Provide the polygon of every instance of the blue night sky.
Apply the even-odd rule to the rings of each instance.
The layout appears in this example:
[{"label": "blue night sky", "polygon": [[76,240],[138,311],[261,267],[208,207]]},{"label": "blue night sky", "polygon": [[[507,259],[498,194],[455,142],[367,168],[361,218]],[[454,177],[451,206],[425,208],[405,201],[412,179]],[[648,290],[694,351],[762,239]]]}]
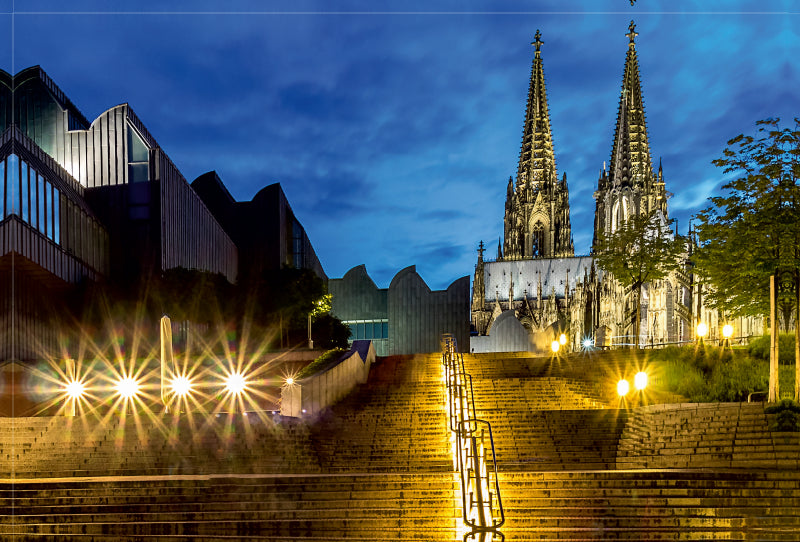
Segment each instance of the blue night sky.
[{"label": "blue night sky", "polygon": [[398,270],[412,264],[434,290],[473,272],[478,241],[485,241],[493,257],[502,226],[507,179],[516,172],[533,50],[530,44],[537,29],[542,32],[542,49],[558,174],[568,173],[575,253],[589,253],[595,204],[592,197],[603,162],[609,160],[631,18],[637,23],[637,47],[652,155],[656,165],[662,159],[671,215],[685,234],[689,220],[727,179],[710,161],[720,156],[727,140],[740,133],[753,133],[757,119],[780,117],[788,126],[800,112],[800,78],[796,60],[800,55],[800,1],[640,0],[632,8],[628,0],[399,1],[115,2],[111,13],[106,2],[73,1],[65,13],[62,1],[0,1],[0,29],[9,39],[0,45],[0,67],[12,72],[39,63],[90,121],[114,105],[127,101],[189,182],[207,170],[216,170],[236,199],[250,199],[263,185],[280,182],[329,276],[335,279],[362,262],[378,285],[385,287]]}]

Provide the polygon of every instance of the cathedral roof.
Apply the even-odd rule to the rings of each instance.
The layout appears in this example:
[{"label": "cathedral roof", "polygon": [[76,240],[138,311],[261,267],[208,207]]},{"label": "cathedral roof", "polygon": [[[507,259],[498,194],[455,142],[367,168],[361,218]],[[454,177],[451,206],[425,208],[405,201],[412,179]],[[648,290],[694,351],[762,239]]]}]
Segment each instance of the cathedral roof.
[{"label": "cathedral roof", "polygon": [[485,299],[493,301],[508,301],[510,291],[513,283],[514,300],[523,300],[527,291],[527,299],[534,299],[538,294],[539,281],[541,280],[542,298],[549,298],[555,288],[557,298],[563,297],[567,280],[570,291],[574,290],[578,282],[583,280],[585,274],[589,274],[594,260],[592,256],[580,256],[576,257],[494,261],[496,262],[484,262]]},{"label": "cathedral roof", "polygon": [[535,54],[532,66],[523,134],[517,177],[518,185],[525,177],[528,181],[539,182],[550,180],[550,176],[556,178],[556,171],[543,67],[540,49],[542,44],[540,31],[536,30],[535,39],[532,43],[535,47]]},{"label": "cathedral roof", "polygon": [[628,35],[629,43],[625,65],[609,170],[612,186],[628,185],[644,182],[652,176],[652,168],[638,63],[634,40],[637,35],[634,22],[630,22]]}]

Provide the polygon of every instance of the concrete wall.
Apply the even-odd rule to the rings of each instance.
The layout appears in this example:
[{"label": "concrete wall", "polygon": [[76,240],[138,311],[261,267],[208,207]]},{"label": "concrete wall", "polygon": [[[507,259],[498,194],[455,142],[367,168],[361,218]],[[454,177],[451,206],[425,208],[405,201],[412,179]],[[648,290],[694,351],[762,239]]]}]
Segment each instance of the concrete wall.
[{"label": "concrete wall", "polygon": [[468,351],[469,343],[469,320],[470,286],[468,277],[463,277],[453,282],[445,291],[432,291],[415,270],[415,266],[410,266],[397,273],[391,282],[388,293],[389,341],[392,355],[437,352],[440,348],[441,335],[452,332],[461,350]]},{"label": "concrete wall", "polygon": [[441,335],[451,333],[456,337],[460,349],[468,352],[470,316],[470,286],[469,277],[463,277],[453,282],[446,290],[432,291],[416,271],[413,265],[398,272],[392,280],[388,289],[379,289],[368,275],[364,266],[360,265],[347,272],[342,279],[330,279],[329,290],[333,296],[332,303],[332,312],[336,317],[348,322],[363,320],[388,320],[388,342],[385,355],[425,353],[439,351]]},{"label": "concrete wall", "polygon": [[537,348],[530,340],[528,331],[516,317],[514,311],[509,310],[500,314],[492,324],[489,335],[470,337],[470,351],[477,353],[502,352],[517,352],[521,351],[538,352]]},{"label": "concrete wall", "polygon": [[380,320],[388,317],[387,298],[387,290],[378,288],[369,276],[363,264],[350,269],[341,279],[329,279],[328,288],[332,296],[332,314],[343,321],[358,320]]},{"label": "concrete wall", "polygon": [[336,364],[323,371],[301,380],[291,385],[285,385],[281,390],[281,415],[295,417],[315,415],[325,408],[335,403],[351,392],[358,385],[366,382],[370,369],[375,360],[375,351],[370,341],[355,341],[350,351],[338,360]]}]

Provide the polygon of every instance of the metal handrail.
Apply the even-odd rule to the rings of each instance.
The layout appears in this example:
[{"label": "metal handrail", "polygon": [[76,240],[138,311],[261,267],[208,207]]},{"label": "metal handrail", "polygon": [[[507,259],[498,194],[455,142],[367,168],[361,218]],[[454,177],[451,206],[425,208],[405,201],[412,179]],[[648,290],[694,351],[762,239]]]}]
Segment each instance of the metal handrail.
[{"label": "metal handrail", "polygon": [[[465,371],[462,353],[458,352],[455,338],[451,334],[443,335],[443,363],[445,367],[449,406],[450,428],[456,438],[456,467],[459,472],[461,486],[463,522],[472,529],[470,533],[465,534],[464,540],[474,539],[476,535],[482,540],[486,540],[487,535],[491,535],[491,540],[504,540],[504,535],[497,530],[505,521],[498,479],[495,450],[490,422],[475,417],[474,393],[471,376]],[[488,432],[489,446],[485,446],[485,437]],[[487,462],[487,453],[491,454]]]}]

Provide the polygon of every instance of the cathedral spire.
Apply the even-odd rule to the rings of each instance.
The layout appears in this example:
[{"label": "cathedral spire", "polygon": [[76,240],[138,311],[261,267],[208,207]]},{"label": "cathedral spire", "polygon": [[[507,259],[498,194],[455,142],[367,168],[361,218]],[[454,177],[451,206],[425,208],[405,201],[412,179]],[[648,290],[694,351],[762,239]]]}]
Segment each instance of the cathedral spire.
[{"label": "cathedral spire", "polygon": [[626,35],[629,39],[628,48],[624,70],[615,132],[609,167],[609,171],[613,186],[642,186],[648,182],[652,175],[652,167],[637,57],[635,46],[635,39],[638,34],[635,30],[635,23],[631,21]]},{"label": "cathedral spire", "polygon": [[541,33],[537,30],[532,44],[535,48],[535,52],[531,72],[524,128],[517,175],[517,186],[530,184],[536,187],[548,182],[557,177],[556,172],[551,130],[541,52]]},{"label": "cathedral spire", "polygon": [[666,219],[667,215],[666,201],[668,194],[665,190],[660,161],[658,172],[654,173],[649,145],[635,41],[637,35],[635,24],[632,20],[625,35],[629,38],[610,161],[608,169],[604,167],[598,182],[598,188],[594,195],[596,201],[594,247],[602,234],[607,235],[614,232],[634,214],[645,214],[659,210]]},{"label": "cathedral spire", "polygon": [[557,176],[541,53],[541,33],[537,30],[532,44],[535,48],[526,107],[522,141],[515,186],[510,179],[507,192],[504,227],[503,255],[505,259],[548,258],[574,256],[569,215],[569,195],[566,184],[566,177],[560,182]]}]

